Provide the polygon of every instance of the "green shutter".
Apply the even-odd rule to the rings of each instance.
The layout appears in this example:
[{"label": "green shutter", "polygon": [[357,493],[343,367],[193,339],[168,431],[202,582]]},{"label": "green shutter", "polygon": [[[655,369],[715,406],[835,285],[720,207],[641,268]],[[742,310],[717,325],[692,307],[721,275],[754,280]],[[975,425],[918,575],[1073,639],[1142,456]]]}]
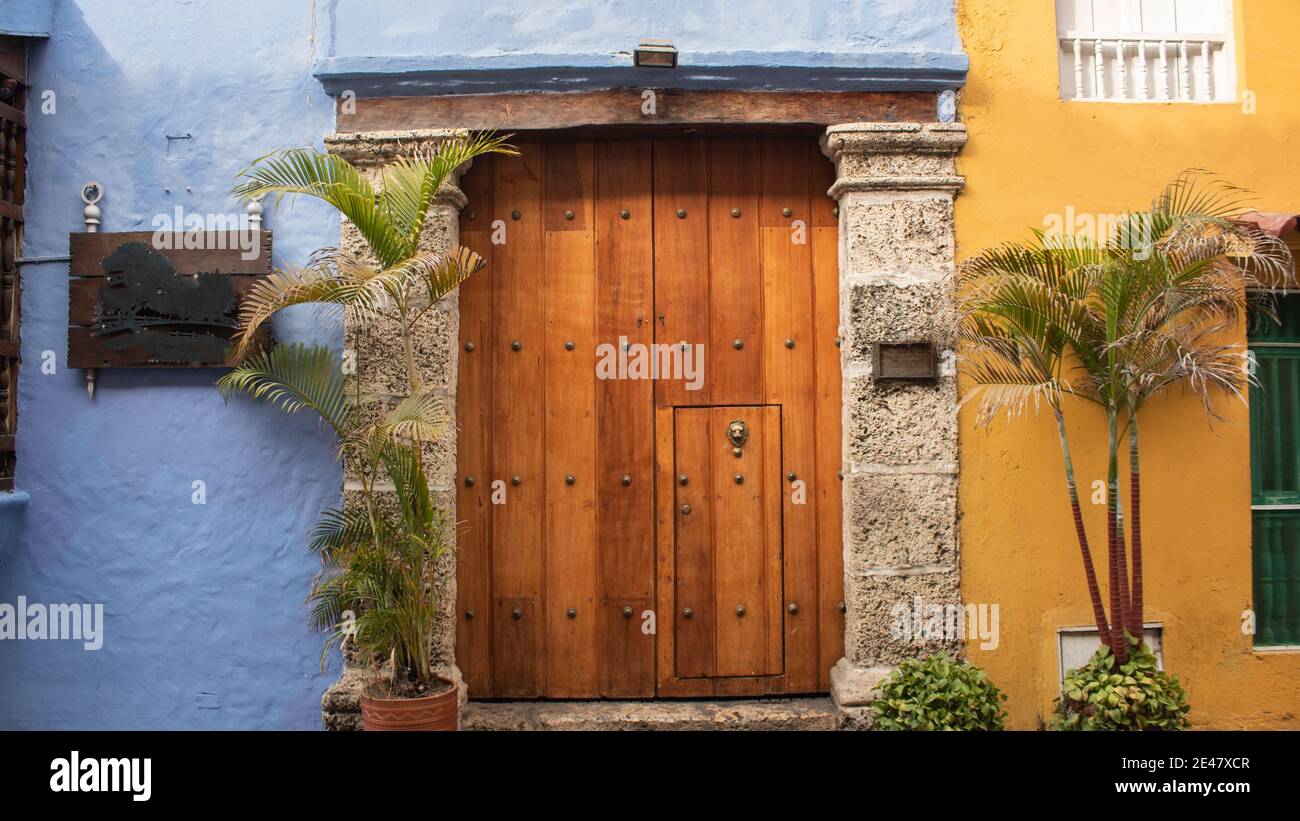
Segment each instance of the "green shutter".
[{"label": "green shutter", "polygon": [[1256,624],[1255,645],[1300,645],[1300,509],[1287,509],[1300,504],[1300,347],[1291,347],[1300,342],[1300,296],[1290,295],[1278,299],[1277,306],[1280,324],[1256,318],[1250,326],[1250,347],[1256,362],[1256,375],[1260,385],[1250,388],[1251,465],[1253,516],[1252,554]]}]

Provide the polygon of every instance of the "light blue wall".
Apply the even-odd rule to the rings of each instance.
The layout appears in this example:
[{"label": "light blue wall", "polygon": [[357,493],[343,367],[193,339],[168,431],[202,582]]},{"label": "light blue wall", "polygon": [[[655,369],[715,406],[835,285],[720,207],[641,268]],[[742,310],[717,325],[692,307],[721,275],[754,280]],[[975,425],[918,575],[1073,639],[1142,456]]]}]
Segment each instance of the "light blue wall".
[{"label": "light blue wall", "polygon": [[[285,419],[262,406],[221,404],[211,370],[102,370],[95,400],[87,399],[82,373],[66,369],[67,264],[51,262],[24,266],[18,488],[31,496],[25,511],[13,496],[0,505],[0,602],[102,602],[106,616],[104,647],[91,653],[74,642],[0,641],[0,728],[319,728],[319,697],[338,670],[317,672],[320,638],[306,630],[303,600],[316,563],[304,545],[320,510],[339,501],[340,476],[328,439],[310,419]],[[137,0],[53,0],[52,36],[32,43],[26,258],[66,255],[68,232],[82,230],[79,188],[92,179],[105,185],[103,231],[151,230],[153,217],[179,206],[199,213],[236,211],[227,193],[240,166],[274,147],[320,143],[333,125],[332,102],[313,72],[329,83],[361,69],[377,93],[400,92],[407,71],[523,69],[522,83],[551,75],[547,67],[618,68],[641,35],[671,38],[697,66],[762,69],[901,68],[905,74],[964,72],[952,0],[664,2],[464,2],[377,0]],[[312,249],[338,241],[338,219],[321,207],[302,202],[269,216],[277,263],[301,262]],[[279,324],[279,336],[341,342],[338,328],[320,328],[309,311]],[[14,0],[3,0],[0,24],[23,19]],[[191,504],[193,481],[206,483],[207,505]],[[56,352],[58,373],[42,374],[42,353]],[[767,83],[774,74],[731,73],[743,82]],[[39,110],[45,90],[55,92],[56,113]]]},{"label": "light blue wall", "polygon": [[[75,642],[0,641],[0,728],[319,728],[319,698],[333,675],[318,673],[320,639],[305,627],[304,593],[317,564],[304,545],[319,511],[337,502],[341,480],[328,439],[308,419],[288,419],[248,402],[225,407],[213,387],[218,370],[104,370],[92,403],[80,372],[66,369],[67,263],[24,266],[17,486],[31,496],[14,545],[0,560],[0,602],[100,602],[106,611],[105,646],[91,653]],[[89,179],[104,183],[104,231],[152,230],[152,218],[179,205],[199,213],[240,211],[227,193],[240,166],[271,148],[316,143],[333,128],[332,103],[310,74],[313,52],[308,2],[56,2],[52,36],[31,46],[26,257],[67,255],[69,232],[83,230],[79,189]],[[337,241],[338,222],[326,209],[303,203],[270,216],[277,263],[303,260],[310,249]],[[319,331],[311,314],[281,325],[282,335],[340,337]],[[42,374],[42,352],[57,352],[58,373]],[[193,481],[205,481],[207,505],[191,504]],[[41,92],[55,91],[56,113],[41,114]],[[192,140],[168,142],[166,135],[188,135]],[[0,523],[13,536],[13,515]]]},{"label": "light blue wall", "polygon": [[[476,93],[530,90],[567,90],[650,85],[684,88],[718,88],[862,90],[914,90],[951,88],[961,85],[968,65],[956,27],[955,0],[831,0],[792,3],[787,0],[636,0],[541,2],[534,0],[490,0],[469,4],[431,4],[415,14],[404,0],[333,0],[322,5],[322,40],[316,75],[334,92],[351,89],[359,96],[423,93]],[[679,67],[674,71],[631,69],[631,51],[643,36],[671,40],[681,53]]]}]

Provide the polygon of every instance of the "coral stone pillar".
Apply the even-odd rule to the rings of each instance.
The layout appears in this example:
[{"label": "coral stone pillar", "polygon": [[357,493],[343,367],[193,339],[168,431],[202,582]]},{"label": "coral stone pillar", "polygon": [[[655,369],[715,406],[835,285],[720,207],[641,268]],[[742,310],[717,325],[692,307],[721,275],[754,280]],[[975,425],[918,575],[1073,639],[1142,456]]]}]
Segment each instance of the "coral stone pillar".
[{"label": "coral stone pillar", "polygon": [[[829,127],[823,139],[824,152],[836,163],[836,180],[829,193],[839,202],[840,319],[842,327],[844,509],[845,655],[831,672],[832,695],[845,727],[869,727],[873,688],[901,660],[944,649],[960,650],[960,640],[919,643],[898,629],[900,609],[959,603],[957,479],[957,398],[954,367],[955,323],[952,276],[954,261],[953,199],[965,182],[955,171],[955,156],[967,140],[965,126],[954,123],[850,123]],[[879,382],[871,364],[873,343],[932,342],[939,353],[939,378],[931,382]]]},{"label": "coral stone pillar", "polygon": [[[466,699],[461,673],[455,662],[456,594],[455,532],[456,510],[456,436],[454,425],[441,441],[424,445],[424,463],[433,496],[447,514],[449,546],[438,565],[441,595],[434,632],[432,660],[438,673],[461,684],[462,709]],[[387,317],[360,329],[345,321],[344,352],[355,357],[355,378],[359,381],[363,404],[380,414],[410,394],[397,318]],[[415,352],[421,385],[434,386],[450,408],[456,408],[459,320],[458,293],[453,292],[422,320],[415,333]],[[327,150],[354,163],[378,190],[382,168],[390,161],[418,150],[425,151],[458,132],[448,130],[336,134],[325,139]],[[467,199],[457,186],[465,165],[436,193],[421,242],[422,250],[441,253],[459,244],[459,214]],[[342,678],[328,689],[322,701],[324,726],[328,729],[359,729],[359,692],[368,670],[349,657]],[[368,258],[368,247],[355,227],[344,218],[341,227],[341,247]],[[345,467],[343,497],[345,506],[360,502],[360,485],[353,471]],[[387,493],[379,491],[380,502],[397,506],[389,484]]]}]

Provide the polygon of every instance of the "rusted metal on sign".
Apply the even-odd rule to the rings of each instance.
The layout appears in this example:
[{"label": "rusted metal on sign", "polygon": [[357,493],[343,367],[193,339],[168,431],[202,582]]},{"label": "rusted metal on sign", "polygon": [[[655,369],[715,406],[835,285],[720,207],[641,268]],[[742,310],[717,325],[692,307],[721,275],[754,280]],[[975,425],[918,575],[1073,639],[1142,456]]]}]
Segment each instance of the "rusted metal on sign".
[{"label": "rusted metal on sign", "polygon": [[76,368],[127,367],[230,367],[230,338],[236,329],[240,300],[259,279],[271,271],[271,232],[230,231],[159,234],[154,232],[78,233],[70,234],[69,339],[68,366]]},{"label": "rusted metal on sign", "polygon": [[874,344],[872,348],[873,378],[878,381],[932,381],[938,378],[937,363],[934,344],[930,342],[880,342]]}]

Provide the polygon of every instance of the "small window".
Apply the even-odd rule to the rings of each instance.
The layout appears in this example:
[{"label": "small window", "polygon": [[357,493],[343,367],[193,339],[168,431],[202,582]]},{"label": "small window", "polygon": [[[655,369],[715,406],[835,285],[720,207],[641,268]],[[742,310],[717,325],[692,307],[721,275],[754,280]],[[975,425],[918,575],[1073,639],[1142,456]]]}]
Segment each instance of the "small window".
[{"label": "small window", "polygon": [[1257,383],[1250,388],[1251,475],[1252,485],[1252,556],[1256,646],[1300,646],[1300,294],[1279,296],[1276,305],[1280,325],[1260,316],[1251,320],[1249,346]]},{"label": "small window", "polygon": [[[1058,685],[1063,685],[1067,671],[1085,666],[1099,648],[1101,644],[1096,627],[1076,627],[1058,629],[1058,656],[1059,660]],[[1163,669],[1163,626],[1158,623],[1146,623],[1144,627],[1144,641],[1156,657],[1158,669]]]},{"label": "small window", "polygon": [[1232,102],[1236,97],[1232,28],[1232,5],[1230,0],[1056,0],[1061,99],[1121,102]]}]

